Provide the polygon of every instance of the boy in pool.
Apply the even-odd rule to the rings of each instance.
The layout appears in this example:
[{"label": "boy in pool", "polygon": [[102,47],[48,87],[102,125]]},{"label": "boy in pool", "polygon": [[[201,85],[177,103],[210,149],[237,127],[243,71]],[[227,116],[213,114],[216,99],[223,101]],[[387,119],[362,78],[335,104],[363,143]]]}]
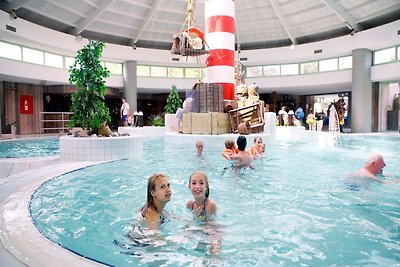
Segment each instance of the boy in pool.
[{"label": "boy in pool", "polygon": [[249,151],[253,158],[259,158],[264,156],[265,146],[261,137],[255,137],[254,140],[254,142],[252,146]]},{"label": "boy in pool", "polygon": [[222,152],[222,156],[226,159],[230,160],[232,159],[231,156],[236,154],[240,151],[236,148],[234,141],[235,140],[229,139],[225,141],[225,148]]}]

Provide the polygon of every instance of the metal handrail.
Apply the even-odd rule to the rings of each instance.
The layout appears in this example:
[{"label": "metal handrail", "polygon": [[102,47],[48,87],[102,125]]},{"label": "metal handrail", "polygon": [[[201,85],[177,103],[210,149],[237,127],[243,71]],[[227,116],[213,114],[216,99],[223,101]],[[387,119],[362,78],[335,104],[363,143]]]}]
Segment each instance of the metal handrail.
[{"label": "metal handrail", "polygon": [[[68,130],[68,129],[67,125],[70,120],[69,119],[73,112],[39,112],[40,114],[40,134],[45,133],[45,131],[52,130],[59,130],[63,132],[63,133]],[[46,115],[60,115],[61,119],[46,119]],[[54,125],[56,126],[54,127],[45,127],[45,123],[50,123]]]}]

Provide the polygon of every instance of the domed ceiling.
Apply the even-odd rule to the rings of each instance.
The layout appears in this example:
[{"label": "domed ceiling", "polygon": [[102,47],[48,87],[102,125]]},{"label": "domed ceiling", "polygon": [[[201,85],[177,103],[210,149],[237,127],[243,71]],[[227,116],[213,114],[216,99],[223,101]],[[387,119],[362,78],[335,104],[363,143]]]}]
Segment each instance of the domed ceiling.
[{"label": "domed ceiling", "polygon": [[[185,29],[188,3],[191,2],[194,10],[194,26],[204,30],[204,4],[206,0],[46,0],[0,0],[0,9],[9,13],[15,17],[19,17],[33,23],[65,33],[91,39],[128,46],[162,49],[170,49],[172,45],[173,35]],[[240,44],[242,50],[288,46],[292,44],[302,44],[341,36],[379,26],[400,19],[400,0],[235,0],[236,44]]]}]

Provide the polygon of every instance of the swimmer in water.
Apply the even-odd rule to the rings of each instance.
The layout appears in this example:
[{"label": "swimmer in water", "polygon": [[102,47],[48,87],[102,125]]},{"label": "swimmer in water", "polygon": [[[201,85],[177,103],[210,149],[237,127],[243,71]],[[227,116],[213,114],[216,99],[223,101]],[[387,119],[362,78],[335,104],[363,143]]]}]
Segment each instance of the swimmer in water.
[{"label": "swimmer in water", "polygon": [[205,173],[199,171],[195,171],[190,177],[188,186],[195,200],[188,200],[186,204],[187,209],[190,209],[193,214],[198,218],[202,220],[205,220],[211,217],[215,214],[217,210],[217,206],[213,200],[209,199],[209,186],[208,179]]}]

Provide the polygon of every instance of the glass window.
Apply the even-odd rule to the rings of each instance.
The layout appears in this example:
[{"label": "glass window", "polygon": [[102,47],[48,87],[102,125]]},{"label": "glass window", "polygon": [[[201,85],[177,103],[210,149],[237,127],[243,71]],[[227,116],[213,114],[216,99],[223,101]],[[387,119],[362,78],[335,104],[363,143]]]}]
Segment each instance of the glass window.
[{"label": "glass window", "polygon": [[280,65],[272,65],[270,66],[263,66],[263,72],[264,76],[279,76],[280,74]]},{"label": "glass window", "polygon": [[257,66],[255,67],[246,67],[246,77],[261,77],[262,75],[263,67],[261,66]]},{"label": "glass window", "polygon": [[334,59],[320,60],[319,63],[319,70],[320,72],[329,71],[337,70],[338,68],[338,59],[336,58],[332,58]]},{"label": "glass window", "polygon": [[398,46],[397,49],[397,59],[400,60],[400,46]]},{"label": "glass window", "polygon": [[379,64],[394,61],[396,60],[396,52],[395,47],[390,48],[376,51],[374,53],[374,64]]},{"label": "glass window", "polygon": [[352,56],[348,56],[346,57],[340,57],[339,60],[339,69],[351,69],[352,67]]},{"label": "glass window", "polygon": [[119,63],[105,62],[105,66],[110,72],[110,74],[117,75],[122,75],[122,64]]},{"label": "glass window", "polygon": [[44,63],[44,53],[41,51],[24,47],[23,48],[22,50],[23,54],[23,61],[31,63],[39,64],[43,65]]},{"label": "glass window", "polygon": [[199,68],[185,68],[185,77],[188,78],[199,78]]},{"label": "glass window", "polygon": [[182,68],[172,67],[168,67],[168,77],[173,78],[183,78],[184,76],[184,69]]},{"label": "glass window", "polygon": [[58,68],[63,68],[63,57],[59,55],[54,54],[45,52],[45,65]]},{"label": "glass window", "polygon": [[73,66],[75,62],[75,58],[71,57],[65,57],[65,68],[68,69],[72,66]]},{"label": "glass window", "polygon": [[284,64],[286,65],[281,65],[281,75],[298,75],[299,73],[298,64]]},{"label": "glass window", "polygon": [[151,76],[154,77],[167,77],[167,67],[163,67],[151,66]]},{"label": "glass window", "polygon": [[10,44],[2,42],[0,42],[0,57],[2,57],[17,60],[21,60],[22,58],[21,47],[17,45]]},{"label": "glass window", "polygon": [[137,75],[140,76],[146,76],[146,77],[150,76],[150,66],[137,65]]},{"label": "glass window", "polygon": [[314,73],[318,72],[318,62],[316,61],[312,62],[310,62],[302,63],[300,64],[301,74]]}]

